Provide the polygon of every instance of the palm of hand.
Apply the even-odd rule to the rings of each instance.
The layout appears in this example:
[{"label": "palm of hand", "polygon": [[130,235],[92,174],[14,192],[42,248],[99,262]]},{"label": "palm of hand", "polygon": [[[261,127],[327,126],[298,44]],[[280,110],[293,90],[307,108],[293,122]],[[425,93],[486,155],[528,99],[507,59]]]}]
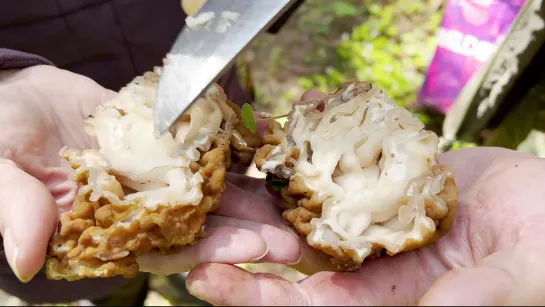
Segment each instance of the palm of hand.
[{"label": "palm of hand", "polygon": [[263,274],[250,274],[232,266],[217,264],[204,265],[194,270],[188,278],[189,289],[196,295],[214,304],[228,305],[412,305],[419,303],[423,305],[450,304],[474,305],[535,304],[543,303],[545,296],[539,293],[545,270],[539,256],[545,249],[538,235],[545,227],[545,208],[543,204],[545,193],[540,182],[535,180],[545,168],[542,160],[511,151],[494,148],[480,148],[455,151],[445,154],[441,160],[453,168],[460,193],[457,217],[451,231],[434,245],[392,257],[368,260],[358,272],[348,273],[321,272],[295,284],[274,276]]}]

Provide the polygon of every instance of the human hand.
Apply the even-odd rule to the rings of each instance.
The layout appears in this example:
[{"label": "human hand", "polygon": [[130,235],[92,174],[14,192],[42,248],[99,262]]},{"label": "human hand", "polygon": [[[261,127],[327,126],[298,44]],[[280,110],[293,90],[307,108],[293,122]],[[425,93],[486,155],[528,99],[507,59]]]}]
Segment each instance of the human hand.
[{"label": "human hand", "polygon": [[41,268],[44,262],[49,240],[57,225],[58,211],[69,209],[78,187],[68,180],[69,167],[63,163],[58,154],[60,148],[65,145],[82,148],[91,146],[91,141],[83,130],[83,120],[98,104],[114,94],[87,78],[49,66],[39,66],[18,70],[0,71],[0,147],[0,197],[2,201],[0,209],[0,229],[8,262],[14,272],[21,281],[29,281]]},{"label": "human hand", "polygon": [[[19,279],[28,282],[43,266],[49,241],[57,225],[59,211],[69,210],[78,187],[67,179],[71,170],[67,162],[59,157],[59,150],[64,146],[81,149],[97,146],[86,134],[83,127],[83,121],[98,105],[115,96],[114,92],[104,89],[89,78],[49,66],[38,66],[21,70],[0,72],[0,198],[2,202],[0,209],[0,229],[8,262]],[[300,256],[297,238],[287,231],[263,224],[259,221],[280,217],[274,206],[264,206],[271,201],[265,201],[265,192],[250,193],[229,183],[223,198],[222,208],[214,215],[210,217],[206,225],[209,236],[196,244],[184,249],[182,253],[162,258],[156,263],[153,255],[140,259],[141,269],[145,271],[163,272],[168,271],[182,272],[202,262],[237,263],[251,262],[260,259],[284,263],[295,263]],[[230,180],[240,183],[245,189],[254,190],[251,181],[243,185],[240,177],[233,175]],[[159,265],[172,263],[175,259],[177,265]],[[285,251],[277,246],[286,246]]]},{"label": "human hand", "polygon": [[449,165],[453,170],[459,190],[459,202],[456,220],[450,232],[433,245],[394,256],[366,260],[361,269],[355,272],[320,272],[297,283],[291,283],[279,277],[268,274],[253,274],[233,266],[224,264],[204,264],[193,270],[187,278],[188,289],[194,295],[215,305],[437,305],[532,305],[545,303],[545,296],[540,290],[545,278],[545,267],[540,258],[545,249],[539,234],[545,230],[544,183],[545,161],[519,152],[497,148],[471,148],[449,152],[441,156],[440,162]]}]

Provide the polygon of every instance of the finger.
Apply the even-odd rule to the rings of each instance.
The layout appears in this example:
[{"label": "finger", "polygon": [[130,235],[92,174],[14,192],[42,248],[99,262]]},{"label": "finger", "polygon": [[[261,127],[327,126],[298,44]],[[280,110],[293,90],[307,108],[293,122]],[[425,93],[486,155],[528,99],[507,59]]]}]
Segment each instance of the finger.
[{"label": "finger", "polygon": [[[214,265],[208,264],[199,266],[190,273],[187,280],[188,288],[192,294],[215,305],[286,305],[290,304],[317,305],[415,305],[431,284],[436,278],[447,270],[431,248],[419,252],[409,252],[392,257],[366,260],[362,268],[355,272],[320,272],[298,283],[291,283],[274,276],[263,274],[253,274],[228,265]],[[236,294],[232,293],[233,288],[237,289]]]},{"label": "finger", "polygon": [[545,281],[545,266],[542,261],[543,249],[528,245],[524,246],[520,245],[513,248],[493,254],[484,259],[480,265],[470,268],[461,268],[452,270],[445,274],[434,283],[420,301],[420,305],[428,306],[453,305],[460,306],[464,305],[481,306],[494,305],[498,306],[515,305],[521,306],[528,305],[545,305],[545,294],[542,290],[542,286]]},{"label": "finger", "polygon": [[303,236],[300,237],[301,245],[301,256],[299,261],[295,264],[290,267],[306,275],[312,275],[324,271],[335,271],[337,267],[333,265],[328,255],[318,250],[307,244]]},{"label": "finger", "polygon": [[196,268],[188,274],[186,281],[187,288],[191,294],[216,306],[306,306],[311,304],[304,293],[296,285],[288,281],[274,275],[261,273],[253,274],[234,266],[218,264],[206,264]]},{"label": "finger", "polygon": [[327,96],[327,94],[318,90],[311,89],[304,92],[300,99],[302,101],[309,101],[318,100],[323,98]]},{"label": "finger", "polygon": [[6,255],[9,265],[20,280],[24,282],[30,281],[39,271],[44,263],[49,240],[55,229],[58,217],[58,211],[53,197],[41,182],[21,170],[12,161],[0,159],[0,231],[2,235]]},{"label": "finger", "polygon": [[230,173],[230,172],[226,174],[226,180],[230,183],[237,187],[256,194],[270,201],[275,203],[279,201],[277,198],[269,193],[266,187],[265,180],[263,179],[255,178],[240,174],[236,173]]},{"label": "finger", "polygon": [[229,173],[229,171],[226,175],[226,180],[238,187],[242,188],[248,191],[254,192],[258,191],[264,187],[264,180],[236,173]]},{"label": "finger", "polygon": [[[260,235],[265,242],[268,248],[267,255],[260,260],[262,262],[268,262],[291,265],[298,263],[301,257],[301,253],[300,242],[296,236],[291,232],[284,231],[276,227],[269,225],[231,218],[210,215],[207,219],[206,227],[234,227],[241,228],[252,231]],[[241,241],[240,244],[246,245],[249,243]]]},{"label": "finger", "polygon": [[227,188],[222,194],[220,207],[214,211],[214,215],[218,215],[225,216],[242,220],[247,220],[267,224],[286,230],[288,227],[283,220],[280,209],[273,203],[265,198],[236,186],[229,182],[227,182]]},{"label": "finger", "polygon": [[178,253],[170,255],[162,255],[158,252],[150,253],[142,256],[137,259],[141,271],[159,274],[169,274],[187,272],[199,264],[209,262],[234,264],[255,262],[264,257],[267,253],[267,244],[259,235],[254,232],[245,229],[223,226],[211,228],[207,230],[209,236],[200,240],[197,244],[188,246],[184,248]]},{"label": "finger", "polygon": [[278,201],[280,201],[281,198],[282,200],[282,195],[281,190],[275,190],[268,184],[267,183],[266,188],[267,192]]},{"label": "finger", "polygon": [[[217,215],[242,220],[250,221],[262,224],[267,224],[289,233],[296,235],[295,231],[288,226],[282,217],[281,211],[276,205],[257,195],[232,185],[228,184],[228,188],[222,195],[222,202],[219,209],[215,210],[213,215]],[[333,270],[334,268],[329,259],[325,254],[310,247],[300,236],[298,239],[301,246],[301,255],[298,262],[293,264],[293,268],[309,275],[322,270]]]}]

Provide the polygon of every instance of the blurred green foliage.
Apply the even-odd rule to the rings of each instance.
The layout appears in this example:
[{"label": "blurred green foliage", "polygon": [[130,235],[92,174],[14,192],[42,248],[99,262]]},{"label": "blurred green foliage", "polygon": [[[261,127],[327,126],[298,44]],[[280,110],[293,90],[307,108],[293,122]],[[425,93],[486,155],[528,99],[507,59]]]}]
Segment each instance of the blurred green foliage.
[{"label": "blurred green foliage", "polygon": [[[353,1],[347,1],[337,0],[333,1],[315,0],[306,0],[304,6],[306,9],[304,14],[300,16],[299,23],[299,27],[304,29],[309,32],[307,34],[313,33],[320,34],[327,37],[331,32],[333,23],[338,22],[340,19],[363,16],[366,12],[363,6],[356,5]],[[318,50],[316,51],[319,53],[322,51]]]},{"label": "blurred green foliage", "polygon": [[341,1],[332,1],[331,5],[334,9],[335,14],[343,14],[350,15],[358,12],[368,16],[365,22],[354,27],[351,33],[345,35],[337,50],[339,65],[327,67],[325,73],[299,78],[299,86],[305,89],[317,88],[323,91],[330,92],[349,79],[356,78],[360,80],[368,80],[375,83],[388,93],[398,104],[409,108],[416,112],[418,117],[428,125],[436,125],[442,118],[415,110],[414,105],[419,88],[423,82],[426,69],[434,53],[436,44],[435,35],[442,19],[442,10],[429,8],[434,6],[428,0],[400,0],[388,1],[364,0],[360,9]]}]

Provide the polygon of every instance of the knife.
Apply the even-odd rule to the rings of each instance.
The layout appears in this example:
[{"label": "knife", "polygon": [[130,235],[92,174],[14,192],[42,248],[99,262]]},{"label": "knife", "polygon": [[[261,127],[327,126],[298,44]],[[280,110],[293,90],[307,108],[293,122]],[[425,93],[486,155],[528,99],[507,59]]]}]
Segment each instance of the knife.
[{"label": "knife", "polygon": [[198,10],[195,15],[186,20],[186,25],[180,33],[167,57],[158,85],[154,110],[155,137],[159,137],[170,128],[177,119],[190,105],[194,103],[207,88],[211,84],[231,65],[236,57],[256,36],[273,23],[293,4],[296,0],[209,0]]}]

